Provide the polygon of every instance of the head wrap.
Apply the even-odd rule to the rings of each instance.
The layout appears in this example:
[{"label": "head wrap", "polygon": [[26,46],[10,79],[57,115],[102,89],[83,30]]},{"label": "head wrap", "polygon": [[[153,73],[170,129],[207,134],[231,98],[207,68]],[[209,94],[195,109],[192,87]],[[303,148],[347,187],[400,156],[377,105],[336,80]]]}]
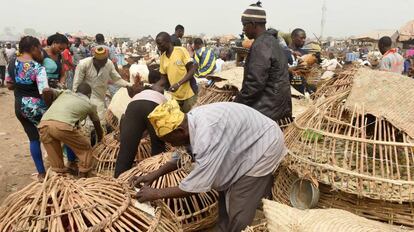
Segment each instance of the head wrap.
[{"label": "head wrap", "polygon": [[253,4],[248,7],[243,13],[241,18],[242,22],[263,23],[266,23],[266,14],[265,10],[261,7],[261,2],[259,1],[255,4]]},{"label": "head wrap", "polygon": [[106,48],[106,46],[96,46],[94,49],[93,56],[95,59],[102,60],[107,59],[109,56],[109,49]]},{"label": "head wrap", "polygon": [[158,137],[162,137],[170,133],[179,127],[184,120],[185,114],[181,111],[177,101],[173,99],[163,104],[156,107],[153,111],[148,117],[148,118],[152,125]]}]

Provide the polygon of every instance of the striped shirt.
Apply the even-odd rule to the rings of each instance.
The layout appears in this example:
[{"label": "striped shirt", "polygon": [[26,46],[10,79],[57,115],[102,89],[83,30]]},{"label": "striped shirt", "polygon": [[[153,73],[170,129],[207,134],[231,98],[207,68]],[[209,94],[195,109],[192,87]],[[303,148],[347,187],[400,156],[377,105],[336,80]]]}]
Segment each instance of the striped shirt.
[{"label": "striped shirt", "polygon": [[195,50],[194,58],[198,65],[198,69],[195,74],[194,76],[197,77],[204,77],[212,73],[215,69],[216,62],[216,58],[214,53],[211,49],[204,47],[203,47],[196,51]]},{"label": "striped shirt", "polygon": [[395,73],[402,74],[404,70],[404,58],[398,53],[396,49],[392,49],[385,53],[381,61],[380,62],[380,70],[385,71],[393,72]]},{"label": "striped shirt", "polygon": [[274,171],[287,153],[287,150],[284,144],[284,137],[279,127],[274,121],[255,110],[242,104],[226,102],[227,103],[215,103],[195,108],[187,114],[191,145],[195,160],[195,167],[185,179],[180,183],[179,188],[184,191],[193,193],[204,192],[214,189],[221,191],[227,189],[243,176],[259,177],[268,175]]}]

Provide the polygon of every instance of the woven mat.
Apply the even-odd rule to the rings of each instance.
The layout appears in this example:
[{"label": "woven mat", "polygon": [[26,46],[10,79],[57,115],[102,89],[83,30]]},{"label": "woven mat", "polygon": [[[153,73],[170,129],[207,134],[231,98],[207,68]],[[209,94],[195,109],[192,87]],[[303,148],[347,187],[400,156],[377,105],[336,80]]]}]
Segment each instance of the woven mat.
[{"label": "woven mat", "polygon": [[355,105],[360,113],[363,107],[365,113],[371,114],[377,117],[382,117],[389,121],[394,126],[408,134],[410,137],[414,138],[414,79],[392,73],[366,69],[361,69],[355,74],[354,83],[351,92],[347,100],[346,105],[348,109],[353,110]]},{"label": "woven mat", "polygon": [[347,232],[381,232],[385,231],[389,232],[406,231],[399,227],[396,227],[363,218],[343,210],[333,209],[300,210],[269,200],[263,200],[264,205],[263,206],[264,211],[267,221],[267,227],[270,232],[332,232],[336,231]]}]

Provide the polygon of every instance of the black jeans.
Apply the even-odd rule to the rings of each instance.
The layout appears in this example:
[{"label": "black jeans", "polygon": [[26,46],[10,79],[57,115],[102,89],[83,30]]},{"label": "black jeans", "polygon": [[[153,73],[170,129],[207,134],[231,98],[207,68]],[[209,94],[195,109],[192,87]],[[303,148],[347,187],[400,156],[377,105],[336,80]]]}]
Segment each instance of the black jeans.
[{"label": "black jeans", "polygon": [[140,141],[145,130],[147,130],[150,136],[151,144],[151,154],[156,155],[166,151],[166,147],[164,142],[158,138],[152,126],[147,117],[158,105],[158,104],[151,101],[143,100],[136,100],[129,103],[124,116],[121,121],[120,126],[120,142],[121,140],[120,149],[116,163],[114,176],[116,178],[124,172],[132,168]]}]

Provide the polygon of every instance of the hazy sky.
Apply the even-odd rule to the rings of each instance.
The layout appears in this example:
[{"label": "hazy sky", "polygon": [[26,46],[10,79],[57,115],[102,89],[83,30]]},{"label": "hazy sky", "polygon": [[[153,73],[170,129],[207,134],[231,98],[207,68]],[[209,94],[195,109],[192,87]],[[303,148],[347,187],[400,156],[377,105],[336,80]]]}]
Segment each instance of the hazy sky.
[{"label": "hazy sky", "polygon": [[[186,27],[186,34],[194,34],[205,33],[209,35],[234,34],[241,32],[240,15],[248,5],[256,1],[246,0],[206,0],[202,1],[188,0],[80,0],[61,1],[57,0],[0,0],[7,9],[2,8],[0,16],[0,34],[3,27],[12,27],[14,31],[20,32],[25,28],[33,28],[42,33],[67,32],[74,32],[80,30],[92,34],[99,32],[109,35],[129,36],[136,37],[149,34],[154,35],[161,31],[173,32],[174,27],[178,22]],[[325,35],[338,36],[345,36],[356,35],[366,32],[379,29],[397,29],[410,20],[414,19],[414,0],[327,0],[327,9]],[[268,25],[283,31],[289,31],[297,27],[302,27],[311,35],[320,33],[321,10],[323,0],[262,0],[264,9],[268,12]]]}]

